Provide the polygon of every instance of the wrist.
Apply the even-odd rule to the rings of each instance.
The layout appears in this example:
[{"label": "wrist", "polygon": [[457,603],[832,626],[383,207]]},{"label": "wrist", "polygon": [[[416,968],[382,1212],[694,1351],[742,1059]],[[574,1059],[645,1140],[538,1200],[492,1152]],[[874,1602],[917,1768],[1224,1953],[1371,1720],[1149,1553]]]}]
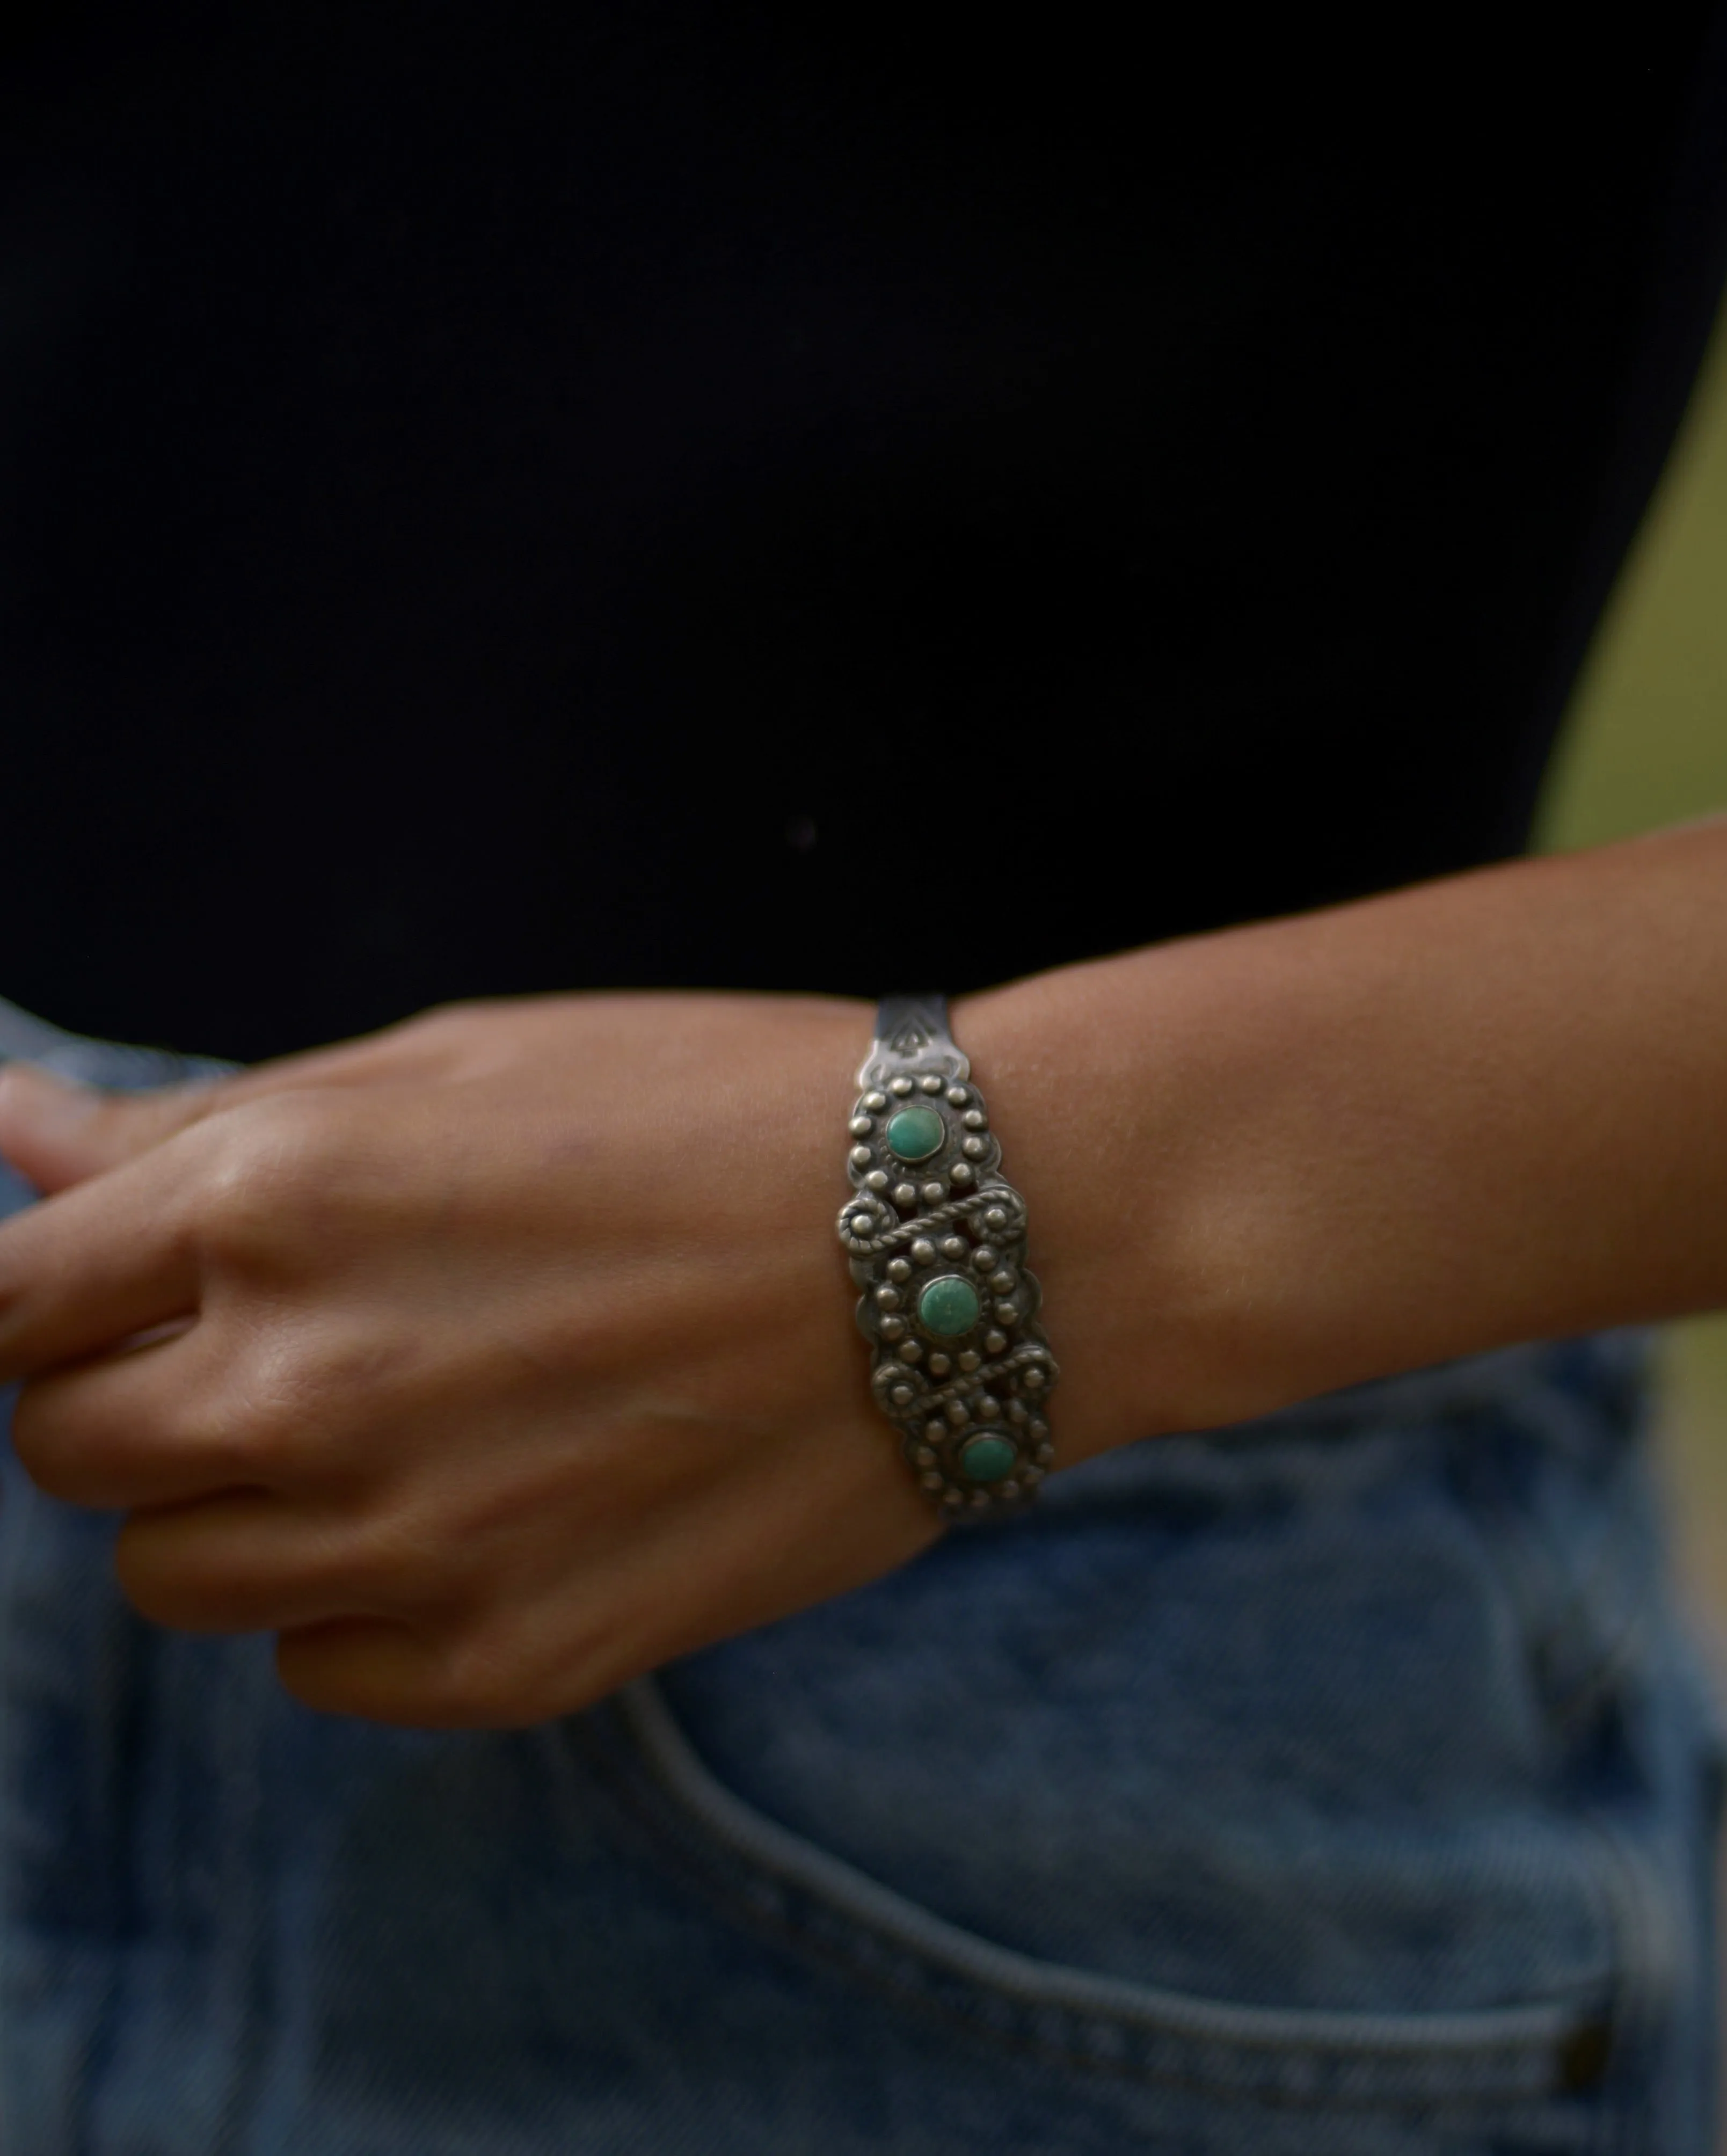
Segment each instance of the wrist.
[{"label": "wrist", "polygon": [[1031,1264],[1044,1285],[1046,1322],[1061,1368],[1061,1460],[1065,1465],[1145,1436],[1223,1426],[1427,1358],[1419,1328],[1402,1324],[1395,1274],[1381,1270],[1370,1288],[1361,1273],[1375,1262],[1373,1224],[1328,1217],[1328,1205],[1354,1203],[1348,1185],[1328,1182],[1328,1152],[1316,1134],[1349,1106],[1338,1089],[1355,1020],[1352,1003],[1372,987],[1337,973],[1316,948],[1303,956],[1301,922],[1192,939],[1060,969],[957,1001],[953,1024],[989,1097],[1008,1166],[1028,1201]]},{"label": "wrist", "polygon": [[1042,1282],[1044,1320],[1062,1373],[1058,1399],[1060,1464],[1064,1466],[1144,1436],[1229,1419],[1212,1364],[1220,1313],[1201,1307],[1216,1299],[1204,1250],[1204,1207],[1180,1162],[1183,1150],[1201,1142],[1189,1101],[1196,1058],[1176,1048],[1181,970],[1155,950],[1066,968],[953,1000],[953,1029],[989,1102],[1006,1172],[1027,1200],[1029,1264]]},{"label": "wrist", "polygon": [[1677,1316],[1727,1301],[1727,950],[1716,927],[1727,886],[1727,825],[1713,823],[1575,856],[1504,864],[1337,907],[1088,962],[958,1001],[954,1014],[1029,1210],[1030,1262],[1044,1282],[1049,1337],[1061,1364],[1064,1461],[1158,1432],[1220,1426],[1356,1383],[1507,1345]]}]

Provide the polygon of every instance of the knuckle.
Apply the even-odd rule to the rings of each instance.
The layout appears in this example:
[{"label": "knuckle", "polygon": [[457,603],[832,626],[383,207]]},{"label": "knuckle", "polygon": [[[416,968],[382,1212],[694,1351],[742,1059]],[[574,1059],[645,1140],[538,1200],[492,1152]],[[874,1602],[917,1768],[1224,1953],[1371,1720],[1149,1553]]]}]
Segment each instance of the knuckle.
[{"label": "knuckle", "polygon": [[482,1727],[517,1726],[543,1717],[544,1709],[537,1706],[533,1671],[516,1649],[505,1628],[479,1617],[447,1629],[440,1636],[427,1689],[428,1702],[449,1726]]},{"label": "knuckle", "polygon": [[457,1041],[491,1024],[499,1006],[499,999],[476,998],[453,999],[432,1007],[407,1023],[425,1035],[446,1036]]},{"label": "knuckle", "polygon": [[379,1039],[390,1038],[419,1054],[429,1050],[434,1057],[460,1062],[486,1037],[491,1024],[489,1014],[496,1006],[482,999],[455,1000],[428,1009],[388,1029]]},{"label": "knuckle", "polygon": [[561,1609],[553,1620],[543,1606],[525,1601],[492,1609],[458,1635],[445,1675],[451,1699],[475,1724],[517,1727],[581,1711],[640,1671],[625,1649],[628,1631],[604,1613]]},{"label": "knuckle", "polygon": [[176,1454],[213,1487],[231,1483],[244,1484],[279,1466],[287,1450],[293,1425],[274,1399],[239,1383],[182,1408],[177,1418],[173,1443]]},{"label": "knuckle", "polygon": [[194,1200],[197,1234],[206,1252],[219,1260],[242,1265],[279,1258],[305,1231],[316,1229],[328,1215],[336,1167],[329,1102],[309,1091],[275,1096],[238,1106],[210,1125],[211,1140]]},{"label": "knuckle", "polygon": [[235,1322],[214,1328],[201,1366],[188,1374],[172,1404],[172,1425],[162,1440],[178,1476],[211,1490],[273,1481],[290,1463],[301,1420],[291,1388],[282,1374],[294,1362],[292,1348],[273,1337],[279,1328],[261,1324],[246,1338]]},{"label": "knuckle", "polygon": [[375,1435],[400,1352],[393,1342],[373,1342],[328,1321],[326,1311],[271,1311],[255,1321],[248,1348],[236,1360],[224,1389],[224,1433],[211,1429],[212,1439],[226,1444],[232,1464],[305,1489],[352,1486],[372,1479],[379,1447],[366,1441],[368,1430]]}]

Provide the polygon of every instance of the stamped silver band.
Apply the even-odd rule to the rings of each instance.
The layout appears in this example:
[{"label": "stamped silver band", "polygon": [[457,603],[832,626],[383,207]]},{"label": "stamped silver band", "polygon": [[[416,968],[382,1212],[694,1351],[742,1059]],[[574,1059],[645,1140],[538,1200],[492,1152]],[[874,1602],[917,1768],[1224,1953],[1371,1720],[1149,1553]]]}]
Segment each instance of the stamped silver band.
[{"label": "stamped silver band", "polygon": [[871,1389],[878,1407],[902,1434],[903,1451],[920,1484],[947,1519],[969,1522],[1023,1512],[1051,1466],[1054,1450],[1044,1403],[1059,1373],[1037,1317],[1041,1291],[1025,1264],[1025,1200],[1000,1174],[1000,1149],[967,1058],[950,1038],[945,996],[895,994],[881,999],[871,1049],[859,1072],[847,1165],[853,1191],[836,1223],[861,1296],[856,1320],[875,1352]]}]

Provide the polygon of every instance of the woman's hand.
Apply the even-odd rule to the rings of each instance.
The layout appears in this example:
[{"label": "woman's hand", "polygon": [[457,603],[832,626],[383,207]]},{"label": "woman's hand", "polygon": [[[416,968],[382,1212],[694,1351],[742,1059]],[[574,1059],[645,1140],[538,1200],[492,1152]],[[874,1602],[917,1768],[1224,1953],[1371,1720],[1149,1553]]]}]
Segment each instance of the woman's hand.
[{"label": "woman's hand", "polygon": [[871,1034],[870,1006],[831,998],[640,993],[452,1005],[356,1044],[159,1095],[91,1095],[15,1065],[0,1080],[0,1150],[52,1197],[0,1228],[0,1378],[23,1378],[14,1445],[33,1481],[58,1499],[127,1512],[116,1548],[120,1584],[143,1616],[191,1632],[275,1631],[282,1684],[310,1707],[413,1726],[515,1727],[575,1711],[666,1660],[866,1582],[917,1553],[940,1532],[870,1399],[851,1285],[835,1233],[853,1076]]},{"label": "woman's hand", "polygon": [[[871,1034],[870,1006],[839,998],[642,993],[456,1005],[361,1042],[166,1095],[103,1100],[18,1069],[0,1080],[0,1150],[53,1197],[0,1228],[0,1378],[23,1377],[16,1449],[41,1487],[77,1503],[123,1509],[120,1581],[145,1615],[189,1630],[276,1631],[282,1681],[307,1704],[406,1724],[517,1726],[576,1709],[660,1661],[870,1581],[940,1533],[873,1405],[835,1223],[852,1078]],[[1061,1383],[1054,1404],[1058,1468],[1144,1435],[1225,1425],[1341,1386],[1506,1344],[1727,1304],[1727,819],[1579,855],[1500,865],[1339,907],[1056,969],[956,1003],[953,1016],[1021,1192]]]}]

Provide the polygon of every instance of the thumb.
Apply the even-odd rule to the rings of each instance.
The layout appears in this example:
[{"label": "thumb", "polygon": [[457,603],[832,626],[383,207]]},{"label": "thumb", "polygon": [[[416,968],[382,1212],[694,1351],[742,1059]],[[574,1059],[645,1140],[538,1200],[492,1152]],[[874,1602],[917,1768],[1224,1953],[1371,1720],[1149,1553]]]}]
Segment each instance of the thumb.
[{"label": "thumb", "polygon": [[0,1155],[43,1193],[49,1194],[123,1163],[226,1104],[223,1081],[205,1080],[137,1094],[111,1092],[58,1076],[35,1065],[13,1060],[0,1066]]}]

